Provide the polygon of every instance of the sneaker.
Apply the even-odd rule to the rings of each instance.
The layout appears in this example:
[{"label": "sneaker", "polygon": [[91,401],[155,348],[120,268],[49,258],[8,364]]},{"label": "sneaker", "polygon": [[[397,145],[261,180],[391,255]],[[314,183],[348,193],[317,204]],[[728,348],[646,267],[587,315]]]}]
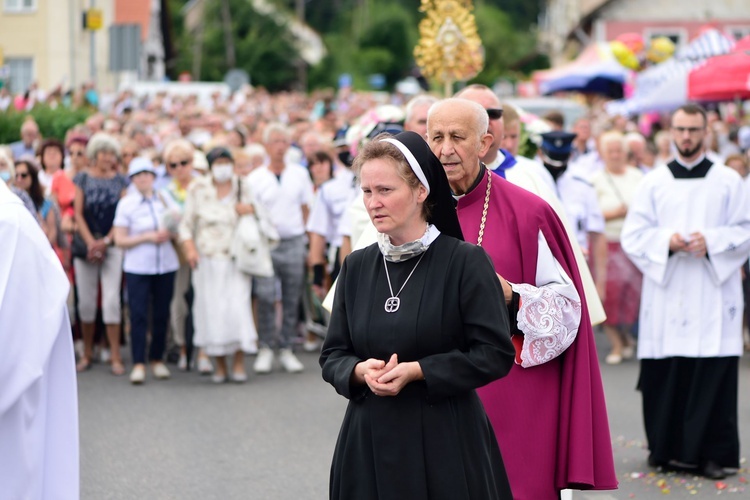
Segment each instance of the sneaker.
[{"label": "sneaker", "polygon": [[266,374],[271,372],[272,368],[273,361],[274,355],[273,351],[267,347],[261,347],[258,352],[256,359],[253,366],[254,371],[259,374]]},{"label": "sneaker", "polygon": [[224,374],[218,374],[214,373],[211,377],[211,381],[215,384],[223,384],[226,380],[226,375]]},{"label": "sneaker", "polygon": [[145,380],[146,372],[144,365],[138,363],[132,370],[130,376],[130,382],[134,385],[138,385],[142,384]]},{"label": "sneaker", "polygon": [[170,378],[170,372],[166,365],[161,362],[157,362],[152,365],[152,373],[156,379],[166,379]]},{"label": "sneaker", "polygon": [[622,363],[623,359],[622,355],[614,353],[610,353],[612,354],[608,354],[605,358],[605,363],[609,365],[617,365],[621,363]]},{"label": "sneaker", "polygon": [[248,380],[247,374],[243,371],[241,372],[237,372],[233,371],[231,375],[231,380],[234,382],[239,384],[244,383]]},{"label": "sneaker", "polygon": [[213,373],[214,368],[210,360],[206,357],[198,357],[197,362],[198,372],[202,375],[207,375]]},{"label": "sneaker", "polygon": [[304,371],[304,365],[300,362],[291,349],[286,348],[280,350],[279,359],[280,363],[287,372],[292,373],[298,373]]},{"label": "sneaker", "polygon": [[186,371],[187,369],[187,358],[186,354],[180,354],[178,359],[177,366],[178,370],[182,371]]},{"label": "sneaker", "polygon": [[313,340],[306,340],[303,344],[303,350],[306,352],[319,352],[322,346],[322,342],[318,339]]}]

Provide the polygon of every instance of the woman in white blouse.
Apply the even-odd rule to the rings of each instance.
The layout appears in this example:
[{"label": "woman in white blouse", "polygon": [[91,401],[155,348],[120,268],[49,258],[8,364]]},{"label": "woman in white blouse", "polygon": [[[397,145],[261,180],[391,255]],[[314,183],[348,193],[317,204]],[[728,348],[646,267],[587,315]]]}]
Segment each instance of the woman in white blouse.
[{"label": "woman in white blouse", "polygon": [[[215,371],[211,379],[216,383],[222,383],[229,377],[234,381],[240,383],[247,380],[244,364],[244,353],[257,353],[257,334],[252,317],[251,304],[251,278],[239,270],[229,254],[235,228],[239,216],[253,213],[253,196],[248,182],[241,182],[233,172],[233,157],[226,148],[214,148],[207,156],[210,172],[208,176],[195,179],[188,188],[183,215],[179,230],[179,238],[183,245],[186,258],[192,269],[192,282],[194,290],[193,312],[195,332],[194,343],[203,348],[208,355],[216,357]],[[229,355],[233,355],[233,365],[229,375],[225,359]]]},{"label": "woman in white blouse", "polygon": [[[174,286],[175,274],[179,266],[179,260],[171,241],[173,233],[162,224],[166,214],[175,209],[168,204],[167,198],[155,192],[153,188],[156,173],[151,160],[137,156],[130,162],[128,174],[136,190],[119,201],[114,220],[114,241],[117,246],[124,249],[123,269],[125,273],[130,314],[132,355],[134,365],[129,379],[134,384],[144,383],[147,331],[151,330],[151,342],[148,356],[154,377],[158,379],[169,378],[170,372],[163,362],[167,330],[169,321],[169,308]],[[151,324],[149,329],[149,306],[151,310]]]},{"label": "woman in white blouse", "polygon": [[607,317],[604,323],[604,330],[611,344],[611,352],[604,358],[607,364],[618,364],[633,357],[635,341],[631,333],[638,318],[641,292],[642,275],[622,251],[620,244],[620,235],[628,207],[643,176],[640,170],[627,164],[627,149],[623,135],[616,131],[603,133],[599,140],[600,155],[606,167],[594,175],[591,180],[597,194],[598,201],[606,222],[605,231],[608,247],[606,293],[601,297]]}]

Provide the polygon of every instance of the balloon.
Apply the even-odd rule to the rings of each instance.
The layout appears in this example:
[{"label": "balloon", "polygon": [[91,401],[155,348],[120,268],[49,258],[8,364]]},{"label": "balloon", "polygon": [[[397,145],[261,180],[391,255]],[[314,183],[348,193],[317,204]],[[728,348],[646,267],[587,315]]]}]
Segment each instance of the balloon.
[{"label": "balloon", "polygon": [[645,43],[643,37],[638,33],[625,33],[618,36],[615,40],[616,41],[620,42],[630,49],[636,55],[643,51],[645,47]]},{"label": "balloon", "polygon": [[632,50],[620,41],[615,40],[615,41],[610,42],[610,47],[615,58],[621,65],[629,69],[638,70],[640,66],[638,58]]},{"label": "balloon", "polygon": [[655,63],[660,63],[671,57],[675,51],[675,46],[671,39],[664,37],[657,37],[652,40],[647,52],[646,56],[649,61]]}]

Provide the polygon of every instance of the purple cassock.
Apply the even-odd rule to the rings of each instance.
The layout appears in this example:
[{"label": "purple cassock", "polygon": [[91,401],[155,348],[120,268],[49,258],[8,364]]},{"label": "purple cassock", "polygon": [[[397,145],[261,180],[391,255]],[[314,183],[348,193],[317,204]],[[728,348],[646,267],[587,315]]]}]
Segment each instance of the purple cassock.
[{"label": "purple cassock", "polygon": [[[493,172],[489,205],[482,245],[492,259],[497,273],[512,283],[539,286],[536,277],[540,233],[546,241],[554,258],[572,280],[581,299],[582,317],[575,340],[561,355],[543,364],[528,368],[516,364],[508,375],[478,390],[497,437],[515,500],[542,500],[559,498],[559,490],[567,488],[604,490],[617,488],[605,400],[594,339],[581,281],[575,258],[563,225],[551,207],[539,197],[506,181]],[[476,243],[486,196],[487,178],[486,174],[478,186],[458,201],[457,211],[466,242]]]}]

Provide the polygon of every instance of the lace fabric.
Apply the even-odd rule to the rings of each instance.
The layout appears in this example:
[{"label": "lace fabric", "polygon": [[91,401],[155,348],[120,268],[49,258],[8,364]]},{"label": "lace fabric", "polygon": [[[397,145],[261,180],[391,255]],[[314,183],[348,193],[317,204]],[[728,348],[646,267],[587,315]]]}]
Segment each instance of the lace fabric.
[{"label": "lace fabric", "polygon": [[522,367],[527,368],[543,364],[559,356],[572,344],[576,337],[582,314],[580,301],[576,301],[555,292],[546,287],[537,287],[527,284],[511,284],[513,290],[521,296],[520,306],[517,316],[518,327],[524,334],[523,346],[520,355]]}]

